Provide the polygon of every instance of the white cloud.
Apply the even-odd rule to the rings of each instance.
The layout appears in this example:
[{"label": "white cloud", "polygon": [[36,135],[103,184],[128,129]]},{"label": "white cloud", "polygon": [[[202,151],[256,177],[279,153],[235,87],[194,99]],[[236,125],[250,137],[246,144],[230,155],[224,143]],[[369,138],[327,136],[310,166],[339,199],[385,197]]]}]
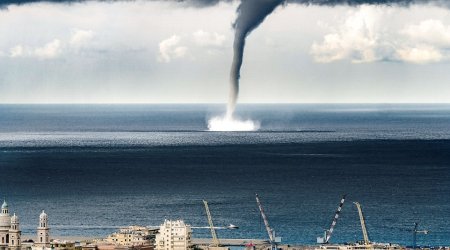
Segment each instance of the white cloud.
[{"label": "white cloud", "polygon": [[418,25],[409,25],[402,29],[399,33],[404,36],[403,42],[405,45],[401,48],[397,49],[396,53],[401,60],[412,63],[422,64],[437,62],[450,58],[449,57],[446,52],[446,48],[450,47],[450,26],[444,25],[441,20],[429,19],[421,21]]},{"label": "white cloud", "polygon": [[18,45],[10,49],[10,57],[12,58],[21,57],[25,56],[29,54],[26,48],[25,49],[22,45]]},{"label": "white cloud", "polygon": [[53,59],[61,56],[63,52],[68,52],[72,49],[73,50],[77,50],[83,47],[91,40],[93,36],[93,32],[89,30],[76,30],[71,36],[68,42],[64,42],[60,39],[54,39],[46,44],[42,46],[38,47],[24,46],[19,44],[11,48],[10,49],[9,57],[13,58],[28,57],[36,58],[41,59]]},{"label": "white cloud", "polygon": [[407,36],[414,41],[419,42],[441,46],[450,46],[450,26],[444,25],[442,21],[433,19],[429,19],[421,22],[417,25],[410,25],[404,28],[401,33]]},{"label": "white cloud", "polygon": [[28,47],[30,46],[17,45],[11,48],[9,56],[12,58],[31,57],[33,57],[41,59],[52,59],[57,57],[61,54],[62,50],[62,44],[60,40],[58,39],[54,39],[54,40],[48,43],[41,47],[34,48]]},{"label": "white cloud", "polygon": [[430,46],[422,46],[420,47],[407,48],[399,49],[397,50],[397,54],[402,61],[419,64],[423,64],[441,61],[444,57],[440,50]]},{"label": "white cloud", "polygon": [[93,38],[94,34],[95,33],[91,30],[82,30],[78,29],[74,31],[70,39],[69,44],[74,47],[77,48],[79,48],[84,46]]},{"label": "white cloud", "polygon": [[221,47],[223,46],[226,39],[225,35],[222,35],[216,32],[214,32],[210,33],[200,29],[200,30],[197,31],[193,33],[193,39],[196,45],[206,47]]},{"label": "white cloud", "polygon": [[60,40],[58,39],[54,39],[53,41],[46,44],[45,46],[37,48],[34,51],[34,55],[39,58],[42,59],[50,59],[58,57],[61,53],[62,49],[62,44]]},{"label": "white cloud", "polygon": [[168,63],[174,58],[180,58],[185,56],[187,51],[187,47],[179,45],[181,38],[176,35],[171,36],[171,37],[164,40],[159,43],[159,52],[158,61]]},{"label": "white cloud", "polygon": [[347,59],[354,63],[366,63],[384,60],[400,61],[421,64],[437,62],[448,59],[445,51],[450,45],[450,26],[443,25],[442,21],[430,19],[422,21],[417,25],[408,25],[401,30],[389,25],[389,20],[392,14],[383,7],[371,6],[362,6],[355,11],[351,11],[345,20],[335,28],[334,32],[324,35],[322,42],[313,42],[310,52],[316,61],[322,63],[329,63],[335,61]]},{"label": "white cloud", "polygon": [[182,37],[178,35],[173,35],[170,37],[161,41],[159,44],[158,62],[168,63],[177,58],[182,58],[188,55],[188,49],[190,52],[190,59],[195,60],[197,56],[201,56],[202,54],[206,54],[212,56],[219,54],[219,49],[223,48],[227,37],[216,32],[208,32],[201,29],[196,31],[189,35]]},{"label": "white cloud", "polygon": [[317,62],[327,63],[348,58],[353,62],[357,63],[364,62],[373,62],[381,59],[380,55],[377,54],[378,47],[380,46],[380,28],[379,21],[382,17],[382,11],[381,7],[363,6],[356,11],[350,11],[350,14],[344,22],[335,32],[325,35],[323,41],[320,43],[314,42],[311,48],[311,52]]}]

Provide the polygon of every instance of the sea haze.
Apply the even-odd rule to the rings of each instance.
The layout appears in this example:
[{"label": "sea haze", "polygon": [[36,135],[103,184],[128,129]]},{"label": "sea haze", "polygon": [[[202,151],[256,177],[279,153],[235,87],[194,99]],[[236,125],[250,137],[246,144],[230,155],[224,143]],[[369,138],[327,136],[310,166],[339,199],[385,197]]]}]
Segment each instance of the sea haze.
[{"label": "sea haze", "polygon": [[[207,221],[201,200],[208,200],[215,224],[221,226],[232,223],[239,226],[239,230],[218,230],[218,236],[226,238],[267,238],[253,195],[259,193],[272,226],[285,243],[311,244],[329,227],[342,194],[349,195],[331,242],[353,242],[362,238],[357,211],[351,201],[358,201],[362,204],[371,240],[378,242],[390,242],[411,245],[413,223],[418,222],[420,228],[430,230],[430,235],[418,235],[418,245],[450,245],[450,105],[374,105],[370,104],[334,105],[240,105],[236,114],[243,119],[251,119],[260,123],[261,129],[255,132],[207,132],[207,120],[224,112],[223,105],[0,105],[0,196],[4,196],[10,204],[10,210],[20,216],[23,234],[34,234],[40,210],[45,209],[49,215],[52,235],[104,236],[115,231],[115,227],[135,224],[157,226],[165,219],[182,219],[194,226],[207,226]],[[210,237],[208,229],[194,229],[194,237]]]}]

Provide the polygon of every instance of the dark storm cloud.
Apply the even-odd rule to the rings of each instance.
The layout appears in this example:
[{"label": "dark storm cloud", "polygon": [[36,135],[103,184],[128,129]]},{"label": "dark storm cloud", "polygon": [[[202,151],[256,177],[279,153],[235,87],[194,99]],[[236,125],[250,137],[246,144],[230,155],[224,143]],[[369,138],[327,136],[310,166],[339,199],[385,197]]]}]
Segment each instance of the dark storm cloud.
[{"label": "dark storm cloud", "polygon": [[[338,5],[359,5],[363,4],[386,5],[404,5],[430,3],[435,3],[443,5],[450,5],[447,1],[443,0],[280,0],[277,2],[286,3],[293,3],[311,5],[327,5],[331,6]],[[220,2],[233,2],[233,0],[148,0],[146,1],[161,2],[177,2],[182,3],[191,4],[195,6],[209,6],[214,5]],[[15,4],[23,4],[37,2],[64,3],[86,2],[95,0],[0,0],[0,4],[4,5]],[[104,0],[104,2],[125,1],[131,1],[129,0]],[[258,2],[262,4],[266,2],[270,2],[272,1],[261,0],[257,1],[254,1],[254,3]],[[246,0],[242,1],[246,3]]]}]

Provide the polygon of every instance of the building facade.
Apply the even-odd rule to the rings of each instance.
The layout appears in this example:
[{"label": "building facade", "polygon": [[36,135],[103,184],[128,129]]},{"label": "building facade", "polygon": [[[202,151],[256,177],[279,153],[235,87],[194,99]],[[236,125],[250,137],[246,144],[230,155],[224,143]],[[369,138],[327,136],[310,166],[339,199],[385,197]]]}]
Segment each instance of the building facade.
[{"label": "building facade", "polygon": [[192,230],[190,225],[184,223],[184,221],[180,220],[173,221],[169,220],[165,220],[163,224],[160,225],[159,233],[156,236],[156,250],[184,250],[192,248]]},{"label": "building facade", "polygon": [[81,250],[81,246],[77,248],[76,243],[71,241],[59,240],[53,240],[50,244],[50,248],[53,250],[75,250],[79,249]]},{"label": "building facade", "polygon": [[10,217],[8,205],[6,201],[4,201],[1,208],[0,219],[0,249],[20,249],[21,245],[21,233],[19,225],[19,220],[18,215],[14,214]]},{"label": "building facade", "polygon": [[119,232],[114,233],[108,236],[105,240],[108,243],[125,246],[140,246],[153,244],[155,235],[157,230],[146,228],[148,227],[136,226],[130,226],[126,227],[120,228]]},{"label": "building facade", "polygon": [[51,249],[49,232],[48,221],[48,216],[45,212],[43,209],[39,217],[39,225],[37,229],[37,237],[32,248],[34,250],[40,250]]}]

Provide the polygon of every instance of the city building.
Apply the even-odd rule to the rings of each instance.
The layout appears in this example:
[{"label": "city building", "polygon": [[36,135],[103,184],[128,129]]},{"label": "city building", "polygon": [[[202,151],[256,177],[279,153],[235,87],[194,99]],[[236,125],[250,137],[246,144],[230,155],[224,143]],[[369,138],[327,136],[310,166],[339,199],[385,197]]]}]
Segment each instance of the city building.
[{"label": "city building", "polygon": [[157,229],[150,229],[146,227],[138,226],[131,226],[127,227],[119,228],[119,232],[114,233],[108,236],[105,240],[108,243],[124,246],[136,246],[153,245]]},{"label": "city building", "polygon": [[184,221],[180,220],[173,221],[169,220],[165,220],[163,224],[160,225],[159,233],[156,236],[156,250],[181,250],[192,249],[192,241],[191,243],[192,230],[190,225],[184,223]]},{"label": "city building", "polygon": [[18,216],[14,213],[13,216],[10,216],[7,202],[4,201],[1,208],[0,219],[0,249],[20,249],[21,245],[21,233],[19,225],[19,220]]},{"label": "city building", "polygon": [[54,250],[81,250],[81,246],[77,246],[75,242],[74,241],[58,240],[52,240],[50,244],[50,248]]},{"label": "city building", "polygon": [[48,222],[48,216],[45,212],[44,210],[43,210],[39,217],[39,225],[37,229],[37,237],[32,247],[32,250],[43,250],[52,249],[51,247],[50,240]]}]

